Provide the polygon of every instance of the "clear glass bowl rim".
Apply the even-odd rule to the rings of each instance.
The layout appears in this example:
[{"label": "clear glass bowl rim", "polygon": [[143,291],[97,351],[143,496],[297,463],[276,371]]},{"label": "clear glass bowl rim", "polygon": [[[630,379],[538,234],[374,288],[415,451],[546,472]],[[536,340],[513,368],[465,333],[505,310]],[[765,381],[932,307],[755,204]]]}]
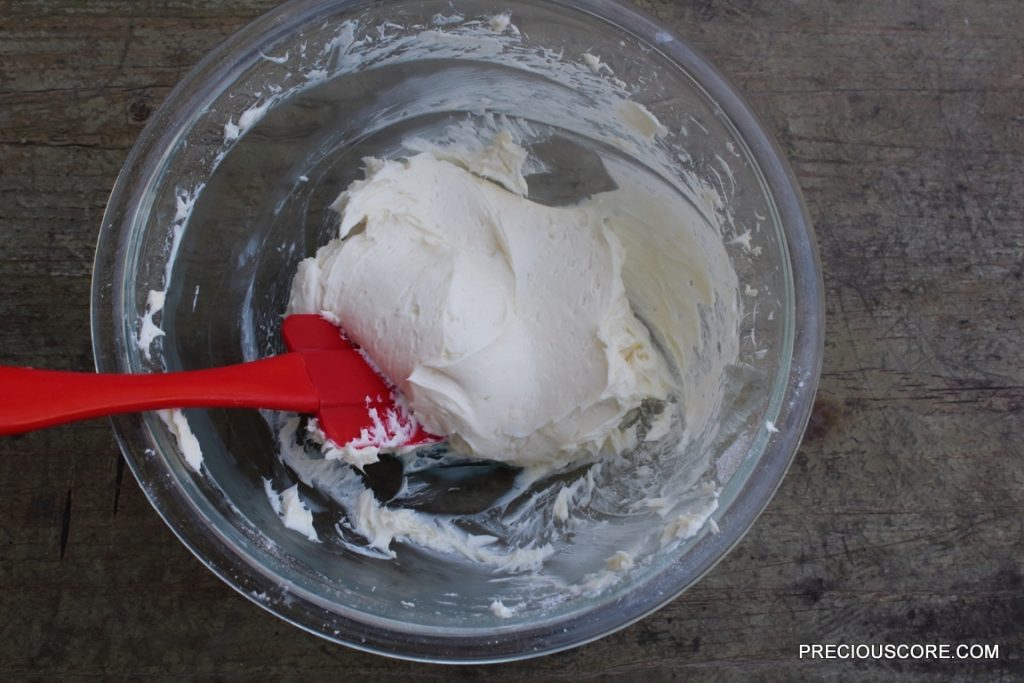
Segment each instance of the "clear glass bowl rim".
[{"label": "clear glass bowl rim", "polygon": [[[175,483],[163,459],[143,456],[155,444],[141,415],[117,416],[111,421],[128,465],[155,510],[189,550],[228,585],[273,614],[315,635],[361,650],[408,660],[468,664],[524,659],[579,646],[620,630],[662,607],[700,579],[742,539],[777,490],[797,450],[811,412],[822,361],[824,337],[823,280],[813,228],[797,182],[778,145],[734,87],[707,60],[672,31],[638,9],[613,0],[547,0],[554,4],[613,24],[651,46],[690,75],[720,109],[747,146],[774,201],[789,257],[788,269],[792,279],[792,349],[789,372],[776,421],[779,432],[772,437],[718,532],[701,545],[701,556],[686,566],[673,566],[627,597],[550,627],[495,631],[491,638],[446,637],[402,632],[338,615],[297,594],[286,600],[256,600],[255,595],[280,593],[277,577],[216,531]],[[142,191],[186,122],[188,112],[220,84],[233,81],[232,74],[260,44],[328,12],[355,11],[372,3],[363,0],[297,0],[277,7],[243,27],[201,60],[167,97],[133,146],[112,190],[97,241],[91,296],[91,326],[96,369],[100,372],[131,372],[127,347],[124,290],[133,219],[143,202]]]}]

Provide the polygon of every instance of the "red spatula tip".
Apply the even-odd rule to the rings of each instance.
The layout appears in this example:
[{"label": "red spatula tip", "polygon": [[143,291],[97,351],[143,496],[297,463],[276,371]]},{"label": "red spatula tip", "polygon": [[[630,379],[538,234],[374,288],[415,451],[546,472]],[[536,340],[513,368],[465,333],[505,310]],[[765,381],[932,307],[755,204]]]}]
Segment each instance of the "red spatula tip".
[{"label": "red spatula tip", "polygon": [[289,316],[283,321],[282,332],[286,346],[302,355],[309,375],[320,397],[320,405],[317,412],[320,428],[331,442],[342,447],[361,448],[396,449],[439,442],[444,439],[426,432],[412,414],[398,402],[389,384],[347,338],[338,326],[318,315],[303,314]]},{"label": "red spatula tip", "polygon": [[282,324],[282,334],[286,347],[291,351],[320,350],[340,350],[352,348],[352,344],[347,340],[341,328],[319,315],[313,314],[294,314],[286,317]]},{"label": "red spatula tip", "polygon": [[333,407],[321,409],[317,415],[320,429],[329,440],[335,444],[354,449],[396,450],[408,447],[439,442],[440,438],[426,432],[418,422],[409,414],[393,405],[386,408]]}]

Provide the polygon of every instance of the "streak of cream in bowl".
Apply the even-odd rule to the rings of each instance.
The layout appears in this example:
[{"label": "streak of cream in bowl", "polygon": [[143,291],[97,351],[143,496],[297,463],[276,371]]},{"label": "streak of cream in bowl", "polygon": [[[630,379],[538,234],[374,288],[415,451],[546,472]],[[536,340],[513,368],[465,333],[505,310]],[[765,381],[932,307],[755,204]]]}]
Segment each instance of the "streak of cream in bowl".
[{"label": "streak of cream in bowl", "polygon": [[[141,316],[131,320],[133,362],[152,369],[205,366],[279,351],[279,320],[286,310],[336,317],[396,386],[425,427],[449,437],[449,446],[392,454],[381,444],[327,445],[313,420],[266,411],[261,417],[214,411],[165,411],[160,418],[178,448],[154,447],[158,460],[178,452],[168,477],[227,539],[223,564],[245,557],[226,578],[267,608],[313,631],[359,647],[401,656],[465,661],[524,656],[574,645],[623,625],[674,595],[709,565],[700,548],[731,545],[758,510],[729,517],[783,414],[792,413],[785,435],[799,434],[818,371],[813,359],[793,369],[793,287],[776,208],[753,156],[722,112],[665,59],[610,24],[594,30],[567,5],[523,3],[521,15],[473,13],[479,2],[424,15],[421,2],[387,16],[346,10],[344,21],[309,23],[277,50],[264,46],[239,90],[208,105],[182,153],[199,172],[164,187],[149,220],[165,229],[140,281]],[[773,489],[791,452],[772,471]],[[577,34],[548,28],[572,21]],[[131,459],[137,474],[155,462]]]}]

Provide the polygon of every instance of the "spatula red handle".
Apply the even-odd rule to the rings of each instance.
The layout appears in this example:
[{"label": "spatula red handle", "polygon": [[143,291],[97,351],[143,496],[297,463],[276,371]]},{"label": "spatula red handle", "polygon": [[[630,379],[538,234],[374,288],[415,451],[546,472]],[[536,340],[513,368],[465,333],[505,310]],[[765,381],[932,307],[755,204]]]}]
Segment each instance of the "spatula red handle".
[{"label": "spatula red handle", "polygon": [[0,366],[0,435],[14,434],[73,421],[122,413],[166,408],[215,407],[263,408],[310,413],[319,409],[320,399],[300,353],[293,352],[253,362],[207,370],[168,373],[120,375],[64,372]]}]

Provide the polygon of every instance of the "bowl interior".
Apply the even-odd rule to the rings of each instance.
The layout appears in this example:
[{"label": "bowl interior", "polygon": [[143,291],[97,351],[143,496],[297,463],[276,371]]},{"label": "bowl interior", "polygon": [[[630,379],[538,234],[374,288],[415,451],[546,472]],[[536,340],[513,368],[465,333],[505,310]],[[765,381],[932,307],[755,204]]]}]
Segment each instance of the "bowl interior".
[{"label": "bowl interior", "polygon": [[[132,372],[208,368],[280,353],[279,326],[297,263],[336,235],[337,217],[326,209],[341,189],[360,177],[363,157],[399,157],[409,137],[438,138],[447,125],[501,115],[540,133],[529,151],[543,163],[528,180],[535,200],[562,205],[610,188],[600,158],[635,164],[672,186],[714,224],[741,286],[739,352],[715,400],[713,425],[680,463],[694,487],[715,486],[718,494],[717,534],[706,531],[645,563],[604,593],[531,603],[504,620],[487,610],[493,597],[530,590],[522,579],[399,544],[392,562],[368,557],[337,540],[346,513],[309,488],[320,544],[284,528],[268,503],[263,480],[286,484],[293,479],[279,460],[272,414],[239,410],[189,410],[186,417],[203,450],[204,473],[190,470],[173,435],[155,415],[117,420],[125,451],[155,506],[190,547],[228,581],[267,608],[320,635],[388,654],[435,659],[501,659],[567,647],[612,631],[658,606],[698,578],[742,535],[776,486],[800,437],[816,381],[820,333],[798,330],[821,305],[813,243],[799,197],[777,152],[744,105],[703,61],[650,21],[613,3],[504,2],[516,31],[487,36],[472,22],[494,16],[492,2],[310,2],[293,4],[250,26],[211,56],[176,90],[140,141],[112,196],[98,258],[94,332],[100,369]],[[597,90],[613,77],[668,130],[654,155],[636,156],[607,116]],[[581,581],[631,527],[609,518],[600,537],[579,538],[563,563],[567,582]],[[164,332],[149,359],[135,342],[153,290],[167,293],[158,321]],[[416,52],[417,44],[462,30],[479,38]],[[546,62],[579,66],[568,83],[543,69]],[[579,58],[596,53],[610,71],[592,72]],[[380,48],[373,58],[353,59],[361,40],[363,51]],[[591,115],[566,117],[567,102]]]}]

